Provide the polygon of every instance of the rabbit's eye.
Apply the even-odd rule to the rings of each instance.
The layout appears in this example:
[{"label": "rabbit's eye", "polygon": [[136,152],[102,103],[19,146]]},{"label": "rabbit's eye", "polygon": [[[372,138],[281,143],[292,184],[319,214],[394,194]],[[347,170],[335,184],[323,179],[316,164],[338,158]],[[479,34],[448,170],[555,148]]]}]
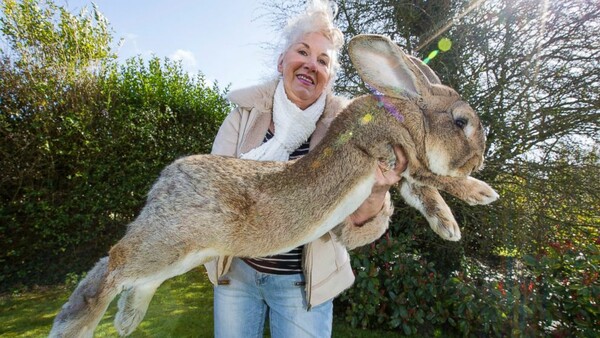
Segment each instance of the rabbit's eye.
[{"label": "rabbit's eye", "polygon": [[458,127],[462,129],[463,129],[467,126],[468,122],[469,121],[465,118],[458,118],[454,120],[454,124]]}]

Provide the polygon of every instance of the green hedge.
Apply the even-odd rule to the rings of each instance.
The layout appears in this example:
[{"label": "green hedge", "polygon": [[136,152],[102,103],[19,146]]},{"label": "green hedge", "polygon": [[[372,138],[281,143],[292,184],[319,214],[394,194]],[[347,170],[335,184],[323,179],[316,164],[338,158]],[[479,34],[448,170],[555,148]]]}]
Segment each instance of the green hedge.
[{"label": "green hedge", "polygon": [[[452,244],[444,243],[428,233],[427,224],[410,210],[401,209],[395,214],[403,217],[394,221],[388,233],[375,243],[351,253],[352,261],[357,277],[355,284],[337,299],[337,313],[355,327],[397,330],[404,336],[425,337],[524,337],[557,336],[600,337],[600,280],[599,275],[600,241],[576,244],[571,241],[554,242],[536,254],[517,257],[498,257],[493,265],[469,258]],[[450,269],[445,265],[454,260],[457,266]]]},{"label": "green hedge", "polygon": [[153,58],[148,63],[134,57],[121,66],[111,64],[95,74],[86,74],[71,80],[57,79],[54,73],[36,69],[34,74],[37,81],[33,82],[5,58],[0,66],[0,160],[1,166],[0,245],[3,249],[0,258],[0,292],[21,285],[48,284],[63,281],[67,273],[87,271],[122,235],[126,227],[143,205],[146,193],[164,166],[182,155],[208,152],[220,123],[230,108],[224,97],[224,90],[206,84],[202,76],[193,77],[183,71],[179,63]]}]

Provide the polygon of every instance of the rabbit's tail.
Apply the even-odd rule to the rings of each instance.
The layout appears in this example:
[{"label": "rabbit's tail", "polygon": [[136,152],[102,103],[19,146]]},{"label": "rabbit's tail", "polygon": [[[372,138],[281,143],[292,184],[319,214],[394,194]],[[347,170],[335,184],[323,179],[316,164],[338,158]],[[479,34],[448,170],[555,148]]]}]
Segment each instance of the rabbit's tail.
[{"label": "rabbit's tail", "polygon": [[109,261],[109,257],[104,257],[89,271],[87,275],[79,284],[69,299],[55,319],[49,337],[93,337],[94,330],[98,324],[111,301],[118,293],[121,287],[115,287],[114,278],[111,278],[108,269]]}]

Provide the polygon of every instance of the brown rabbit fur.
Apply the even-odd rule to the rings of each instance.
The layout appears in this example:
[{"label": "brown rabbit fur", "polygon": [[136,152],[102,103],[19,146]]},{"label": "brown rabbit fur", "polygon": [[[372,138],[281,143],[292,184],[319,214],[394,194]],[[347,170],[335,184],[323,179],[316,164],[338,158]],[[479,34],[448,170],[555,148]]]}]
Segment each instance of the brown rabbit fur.
[{"label": "brown rabbit fur", "polygon": [[[402,145],[409,161],[401,189],[404,199],[425,215],[434,231],[445,239],[459,240],[460,232],[451,212],[437,190],[443,190],[471,204],[487,204],[499,197],[488,185],[468,176],[482,166],[485,140],[482,127],[475,113],[452,89],[442,86],[428,67],[407,57],[391,40],[378,35],[356,36],[348,45],[352,61],[365,81],[384,94],[383,98],[369,95],[356,98],[336,119],[320,145],[301,159],[291,162],[259,162],[209,155],[189,156],[176,161],[165,169],[149,193],[147,202],[140,214],[128,227],[126,235],[110,250],[109,256],[101,259],[78,286],[55,320],[50,337],[90,337],[112,299],[122,291],[115,323],[120,335],[129,335],[141,322],[154,292],[164,280],[186,272],[216,256],[260,257],[283,252],[316,239],[331,230],[344,237],[344,221],[369,195],[375,180],[375,170],[380,160],[388,160],[392,154],[390,145]],[[402,115],[402,123],[388,110],[389,105]]]}]

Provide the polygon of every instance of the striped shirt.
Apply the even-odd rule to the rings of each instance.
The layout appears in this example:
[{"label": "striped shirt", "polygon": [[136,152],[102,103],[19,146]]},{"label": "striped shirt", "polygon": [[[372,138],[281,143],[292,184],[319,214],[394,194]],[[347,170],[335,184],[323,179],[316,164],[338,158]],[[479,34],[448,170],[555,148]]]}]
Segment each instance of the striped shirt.
[{"label": "striped shirt", "polygon": [[[271,256],[260,258],[244,258],[243,260],[250,266],[259,272],[273,274],[285,275],[302,273],[301,261],[302,257],[303,246],[299,246],[288,252]],[[290,154],[290,161],[301,157],[307,154],[309,150],[309,146],[310,138],[300,146],[300,147]],[[269,130],[268,130],[262,143],[269,141],[273,136],[273,133]]]}]

